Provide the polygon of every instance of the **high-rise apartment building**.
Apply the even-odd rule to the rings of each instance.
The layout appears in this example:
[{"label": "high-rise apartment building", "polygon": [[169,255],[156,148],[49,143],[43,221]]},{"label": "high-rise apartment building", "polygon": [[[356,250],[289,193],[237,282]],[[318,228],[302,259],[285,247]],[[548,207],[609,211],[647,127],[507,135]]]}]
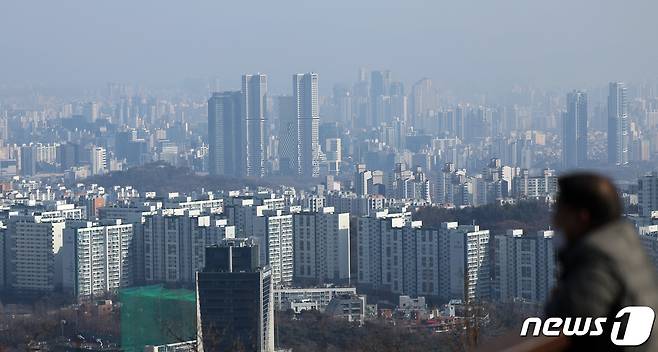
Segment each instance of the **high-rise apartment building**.
[{"label": "high-rise apartment building", "polygon": [[525,169],[521,169],[520,174],[513,178],[512,183],[512,195],[519,198],[539,198],[549,196],[554,196],[558,190],[558,177],[554,174],[553,170],[547,169],[543,170],[542,175],[534,176],[530,176],[529,170]]},{"label": "high-rise apartment building", "polygon": [[263,74],[258,73],[256,74],[246,74],[242,76],[242,115],[245,122],[246,158],[246,175],[256,177],[265,177],[265,164],[267,157],[267,151],[266,110],[267,104],[266,100],[267,96],[267,76]]},{"label": "high-rise apartment building", "polygon": [[354,189],[356,194],[360,196],[364,196],[370,194],[374,185],[372,171],[366,169],[366,164],[357,164],[354,176]]},{"label": "high-rise apartment building", "polygon": [[296,107],[296,113],[298,124],[298,141],[297,145],[298,163],[298,174],[304,177],[319,177],[319,159],[320,155],[319,134],[319,116],[318,93],[318,73],[305,73],[293,75],[293,91]]},{"label": "high-rise apartment building", "polygon": [[638,179],[638,211],[640,216],[648,218],[652,216],[652,212],[658,210],[658,172],[653,172],[650,174],[644,175]]},{"label": "high-rise apartment building", "polygon": [[350,238],[349,213],[335,213],[333,208],[328,207],[316,212],[303,212],[294,214],[294,240],[295,280],[311,282],[315,284],[334,283],[349,283],[350,277]]},{"label": "high-rise apartment building", "polygon": [[251,236],[256,240],[260,250],[260,261],[267,264],[271,267],[272,275],[272,283],[275,287],[284,286],[291,286],[293,281],[294,267],[294,261],[293,250],[294,246],[293,237],[293,214],[285,214],[280,210],[274,210],[262,209],[265,207],[258,207],[256,215],[252,220],[252,229]]},{"label": "high-rise apartment building", "polygon": [[523,230],[508,230],[506,234],[494,236],[491,246],[493,250],[492,267],[492,299],[504,302],[511,302],[518,299],[526,302],[539,303],[546,300],[555,282],[555,272],[556,268],[555,253],[552,242],[553,231],[539,231],[535,236],[529,235],[524,235]]},{"label": "high-rise apartment building", "polygon": [[61,217],[51,217],[45,218],[40,215],[18,215],[10,216],[6,233],[5,245],[6,261],[6,282],[8,288],[17,292],[31,293],[36,292],[49,292],[61,287],[61,250],[63,242],[63,231],[65,227],[65,219]]},{"label": "high-rise apartment building", "polygon": [[131,286],[134,282],[133,277],[134,259],[133,244],[133,224],[124,224],[119,220],[114,220],[112,224],[105,222],[101,224],[83,221],[77,222],[71,222],[69,227],[64,230],[62,269],[63,274],[62,285],[64,290],[72,292],[75,297],[84,298],[101,297],[110,292],[115,292],[119,288]]},{"label": "high-rise apartment building", "polygon": [[430,296],[445,300],[455,299],[486,300],[490,295],[489,246],[489,230],[480,230],[477,225],[460,225],[455,222],[444,223],[438,228],[423,228],[419,222],[411,222],[410,216],[403,214],[390,214],[382,212],[373,217],[364,217],[359,219],[357,240],[358,258],[358,283],[371,288],[387,290],[395,294],[415,296]]},{"label": "high-rise apartment building", "polygon": [[159,211],[154,215],[144,216],[143,233],[144,263],[144,275],[146,282],[169,282],[190,283],[194,282],[194,273],[204,267],[205,247],[216,244],[225,237],[225,228],[211,226],[210,216],[200,215],[199,211],[193,211],[182,209],[164,209]]},{"label": "high-rise apartment building", "polygon": [[609,164],[622,165],[629,163],[629,124],[627,100],[627,90],[624,83],[620,82],[612,82],[609,84],[608,107],[608,160]]},{"label": "high-rise apartment building", "polygon": [[106,149],[102,147],[97,146],[90,149],[90,155],[91,171],[92,175],[99,175],[107,173],[107,160]]},{"label": "high-rise apartment building", "polygon": [[269,267],[260,265],[257,245],[247,239],[236,239],[222,242],[219,246],[206,248],[206,257],[204,270],[196,274],[198,347],[200,351],[221,351],[238,350],[258,352],[274,352],[274,318],[271,273]]},{"label": "high-rise apartment building", "polygon": [[587,160],[587,152],[588,112],[588,102],[587,93],[576,90],[567,94],[567,109],[564,116],[562,140],[563,142],[563,166],[566,168],[574,168],[583,165]]},{"label": "high-rise apartment building", "polygon": [[[450,287],[449,294],[453,297],[463,297],[468,300],[485,300],[489,298],[490,292],[489,232],[489,230],[481,230],[478,225],[460,225],[455,222],[441,223],[439,231],[439,240],[444,242],[438,246],[440,254],[438,260],[449,258],[448,263],[449,280],[442,283]],[[422,254],[422,246],[417,246]]]},{"label": "high-rise apartment building", "polygon": [[242,104],[242,95],[240,91],[215,93],[208,101],[208,127],[209,161],[208,166],[210,174],[216,175],[235,176],[240,176],[244,174],[244,150],[245,148],[243,134],[244,130],[241,110]]},{"label": "high-rise apartment building", "polygon": [[98,209],[98,217],[102,220],[113,220],[120,219],[123,224],[131,224],[133,227],[133,242],[131,246],[133,268],[132,273],[133,282],[136,284],[145,284],[145,275],[144,270],[145,266],[144,259],[144,223],[147,216],[157,214],[157,210],[158,206],[149,204],[131,204],[133,205],[123,207],[119,206],[106,206]]}]

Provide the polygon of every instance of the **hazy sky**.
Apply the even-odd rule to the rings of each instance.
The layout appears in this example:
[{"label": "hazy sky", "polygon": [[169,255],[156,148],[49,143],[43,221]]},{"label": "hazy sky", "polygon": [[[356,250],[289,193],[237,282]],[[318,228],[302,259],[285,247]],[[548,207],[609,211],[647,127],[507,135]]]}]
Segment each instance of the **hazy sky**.
[{"label": "hazy sky", "polygon": [[319,71],[323,91],[337,82],[354,81],[358,67],[392,69],[394,77],[409,83],[423,76],[430,76],[441,86],[489,88],[516,83],[571,87],[603,84],[612,79],[633,81],[658,77],[658,1],[556,0],[511,0],[397,1],[367,0],[297,1],[279,0],[261,1],[239,0],[186,1],[108,0],[60,1],[0,0],[0,83],[32,82],[63,86],[101,84],[112,81],[152,84],[170,84],[188,77],[219,76],[223,88],[237,88],[240,73],[260,71],[270,75],[270,85],[276,91],[289,91],[292,72]]}]

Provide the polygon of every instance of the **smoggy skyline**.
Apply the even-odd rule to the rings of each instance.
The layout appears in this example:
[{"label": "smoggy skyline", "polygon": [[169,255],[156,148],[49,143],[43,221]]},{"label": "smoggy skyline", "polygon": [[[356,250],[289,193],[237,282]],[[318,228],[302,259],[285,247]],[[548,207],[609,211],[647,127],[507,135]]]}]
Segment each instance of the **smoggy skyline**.
[{"label": "smoggy skyline", "polygon": [[492,90],[516,84],[527,84],[550,87],[582,87],[601,85],[610,80],[642,81],[658,77],[658,48],[653,43],[658,24],[653,18],[658,9],[658,3],[650,1],[570,1],[532,2],[515,0],[490,2],[400,1],[325,1],[321,2],[283,1],[261,3],[202,1],[189,2],[157,1],[120,1],[107,2],[71,1],[45,2],[5,2],[0,5],[0,82],[7,84],[34,83],[65,87],[100,85],[113,81],[157,85],[175,84],[189,78],[219,77],[221,89],[233,89],[239,87],[239,74],[246,72],[261,72],[269,74],[271,91],[284,93],[290,91],[291,73],[313,71],[321,73],[323,92],[337,83],[354,81],[359,67],[371,69],[390,69],[396,79],[409,83],[426,76],[432,78],[437,85],[465,90]]}]

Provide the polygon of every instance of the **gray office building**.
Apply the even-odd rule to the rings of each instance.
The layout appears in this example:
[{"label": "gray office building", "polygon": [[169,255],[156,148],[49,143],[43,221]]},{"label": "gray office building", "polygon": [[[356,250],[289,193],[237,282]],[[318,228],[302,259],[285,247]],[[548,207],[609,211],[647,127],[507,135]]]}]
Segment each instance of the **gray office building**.
[{"label": "gray office building", "polygon": [[587,160],[588,104],[587,92],[575,90],[567,94],[567,110],[564,116],[563,127],[563,166],[566,168],[575,168],[584,164]]},{"label": "gray office building", "polygon": [[274,322],[271,271],[268,266],[260,266],[258,248],[251,239],[232,239],[223,241],[220,245],[206,248],[206,258],[204,270],[196,274],[198,346],[200,351],[224,351],[235,350],[261,352],[274,352]]},{"label": "gray office building", "polygon": [[31,176],[36,175],[37,171],[36,152],[36,147],[32,145],[28,145],[20,147],[20,175],[25,176]]},{"label": "gray office building", "polygon": [[208,129],[209,157],[208,170],[212,175],[241,176],[244,174],[244,152],[243,123],[241,111],[242,101],[242,95],[240,91],[230,91],[228,92],[214,93],[208,101]]},{"label": "gray office building", "polygon": [[279,118],[279,144],[278,148],[279,154],[279,169],[281,174],[286,175],[298,175],[298,128],[297,109],[294,96],[283,96],[278,98]]}]

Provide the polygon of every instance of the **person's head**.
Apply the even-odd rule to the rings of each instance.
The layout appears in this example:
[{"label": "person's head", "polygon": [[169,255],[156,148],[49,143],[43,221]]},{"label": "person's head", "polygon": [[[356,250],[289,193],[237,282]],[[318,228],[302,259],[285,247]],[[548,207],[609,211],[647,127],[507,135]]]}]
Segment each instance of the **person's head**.
[{"label": "person's head", "polygon": [[621,218],[622,214],[622,205],[616,187],[608,178],[592,173],[575,173],[558,177],[558,192],[553,221],[555,227],[563,233],[568,240],[572,241],[588,234],[598,228]]}]

